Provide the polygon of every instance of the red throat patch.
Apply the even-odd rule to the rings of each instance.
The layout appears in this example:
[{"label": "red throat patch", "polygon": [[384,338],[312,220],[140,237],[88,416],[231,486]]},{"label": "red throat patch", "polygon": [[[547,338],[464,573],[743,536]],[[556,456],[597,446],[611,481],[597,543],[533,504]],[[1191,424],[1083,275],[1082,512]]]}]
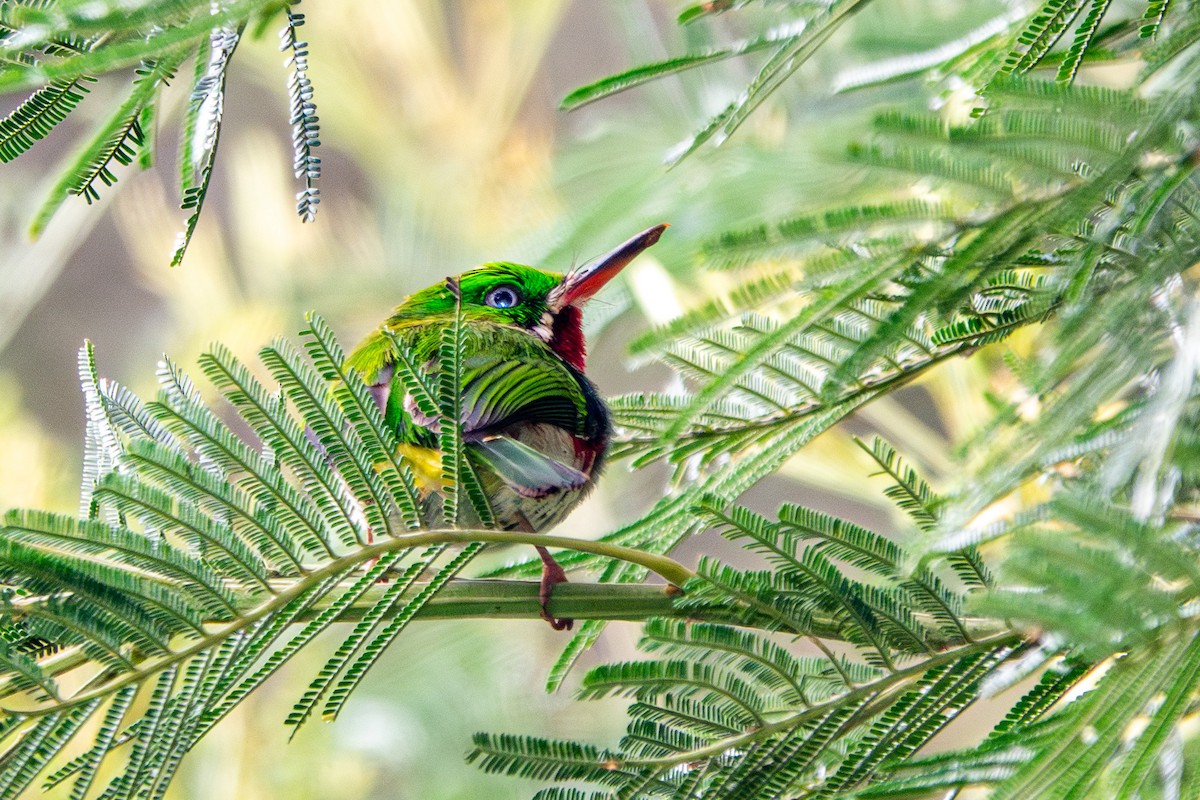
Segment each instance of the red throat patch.
[{"label": "red throat patch", "polygon": [[566,361],[581,372],[585,371],[586,345],[582,329],[582,311],[574,305],[568,305],[555,315],[550,347]]}]

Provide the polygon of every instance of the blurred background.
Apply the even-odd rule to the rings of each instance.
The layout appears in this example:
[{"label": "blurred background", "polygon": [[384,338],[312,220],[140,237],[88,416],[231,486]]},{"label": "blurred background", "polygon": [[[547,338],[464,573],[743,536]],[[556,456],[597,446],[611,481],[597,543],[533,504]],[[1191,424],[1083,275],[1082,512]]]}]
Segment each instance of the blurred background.
[{"label": "blurred background", "polygon": [[[176,209],[178,123],[187,89],[167,92],[152,170],[120,169],[118,186],[104,191],[97,208],[72,199],[36,243],[24,235],[35,207],[91,124],[103,116],[112,83],[102,80],[68,123],[0,174],[0,505],[71,510],[77,503],[84,420],[74,359],[85,337],[95,342],[102,374],[152,396],[156,361],[164,352],[185,366],[216,339],[247,360],[275,335],[295,336],[308,309],[318,309],[350,347],[409,292],[487,260],[511,260],[563,271],[656,222],[671,222],[670,232],[590,308],[591,375],[606,394],[665,388],[671,378],[663,367],[630,363],[624,347],[632,337],[734,284],[731,275],[701,270],[700,243],[713,234],[875,192],[874,178],[841,162],[848,141],[861,135],[872,112],[883,104],[921,106],[946,102],[956,88],[914,81],[836,96],[827,87],[853,67],[936,46],[962,35],[1009,4],[981,0],[966,10],[933,0],[902,0],[867,7],[734,137],[667,170],[663,156],[742,90],[759,65],[755,60],[725,62],[564,114],[557,105],[569,90],[634,65],[749,36],[780,13],[772,4],[680,28],[677,2],[308,1],[301,6],[322,133],[322,204],[314,225],[295,216],[285,71],[273,30],[243,42],[233,60],[216,174],[195,238],[182,267],[167,266],[184,213]],[[541,686],[564,640],[542,622],[419,624],[375,671],[337,725],[310,724],[289,744],[282,719],[324,656],[312,651],[240,709],[187,759],[171,798],[500,798],[529,796],[529,785],[486,778],[461,761],[475,730],[564,735],[611,744],[623,729],[623,702],[574,704],[567,693],[547,697]],[[803,451],[783,472],[755,489],[749,502],[767,512],[789,500],[886,526],[888,505],[869,483],[870,465],[850,436],[879,430],[934,481],[950,470],[949,449],[983,418],[988,359],[947,363],[919,384],[868,408]],[[592,499],[563,526],[572,535],[596,535],[638,514],[662,492],[666,475],[635,476],[617,463]],[[633,656],[636,626],[613,625],[587,663]],[[722,546],[717,537],[700,537],[678,556],[687,563]],[[21,97],[0,97],[0,113],[7,113]]]}]

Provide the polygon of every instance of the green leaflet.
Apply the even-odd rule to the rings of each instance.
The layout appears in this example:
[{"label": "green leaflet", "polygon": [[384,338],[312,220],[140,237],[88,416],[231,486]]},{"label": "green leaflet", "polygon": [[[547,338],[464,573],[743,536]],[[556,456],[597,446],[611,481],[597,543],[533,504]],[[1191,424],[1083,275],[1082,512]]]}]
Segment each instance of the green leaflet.
[{"label": "green leaflet", "polygon": [[0,123],[0,162],[16,159],[57,126],[81,101],[89,83],[110,79],[111,74],[135,65],[137,74],[121,105],[86,138],[86,143],[61,170],[61,176],[30,225],[35,236],[43,231],[60,205],[71,195],[83,195],[89,203],[99,197],[99,184],[112,185],[118,178],[114,167],[128,165],[136,158],[143,168],[152,163],[154,147],[153,126],[158,92],[187,58],[196,60],[191,96],[181,131],[180,207],[188,213],[170,264],[180,264],[198,223],[211,178],[221,124],[226,71],[241,34],[248,24],[287,9],[283,40],[292,70],[290,85],[296,175],[305,182],[297,210],[303,220],[311,222],[319,202],[320,159],[313,153],[320,143],[312,85],[307,75],[307,44],[295,35],[305,16],[276,0],[243,0],[215,5],[199,0],[156,0],[135,5],[100,2],[85,9],[77,4],[6,3],[0,12],[0,90],[35,88],[27,100]]},{"label": "green leaflet", "polygon": [[86,75],[73,80],[53,82],[37,90],[0,122],[0,162],[8,162],[18,157],[51,132],[81,102],[88,90],[87,84],[95,80]]},{"label": "green leaflet", "polygon": [[182,261],[195,230],[208,190],[216,155],[223,113],[227,68],[240,39],[240,30],[229,28],[218,28],[211,31],[208,48],[202,48],[196,55],[193,87],[185,115],[180,146],[180,180],[181,208],[191,212],[180,235],[170,262],[171,266],[178,266]]},{"label": "green leaflet", "polygon": [[109,118],[87,146],[80,151],[62,178],[53,188],[31,224],[31,233],[36,236],[45,228],[53,215],[69,195],[81,195],[90,203],[99,197],[96,181],[111,186],[117,179],[111,168],[115,165],[128,165],[146,141],[141,122],[142,112],[148,108],[161,85],[172,77],[183,57],[169,52],[159,61],[146,61],[135,71],[137,76],[126,99]]},{"label": "green leaflet", "polygon": [[[159,400],[148,404],[98,376],[90,347],[80,353],[94,454],[85,485],[89,520],[36,512],[11,511],[0,524],[0,580],[13,589],[0,601],[0,667],[5,677],[0,696],[33,711],[5,709],[1,720],[11,735],[0,772],[0,786],[17,795],[41,775],[51,784],[74,780],[73,797],[85,797],[111,754],[128,756],[104,790],[110,797],[162,797],[185,753],[250,692],[328,629],[390,571],[398,570],[383,595],[345,639],[289,722],[298,726],[318,702],[334,717],[378,657],[431,599],[480,552],[480,543],[453,554],[445,544],[418,547],[396,539],[392,521],[414,514],[412,479],[358,375],[341,370],[342,351],[322,320],[311,317],[310,362],[299,349],[281,341],[262,351],[264,362],[283,390],[274,393],[227,350],[217,345],[200,363],[251,434],[237,435],[173,363],[163,361]],[[94,716],[100,720],[97,737],[84,754],[50,770],[58,754]],[[87,664],[98,670],[97,679],[64,695],[54,676]],[[461,361],[447,350],[443,366],[458,370]],[[131,704],[142,689],[150,694],[148,704]]]},{"label": "green leaflet", "polygon": [[[366,474],[378,474],[396,505],[405,526],[412,530],[422,524],[418,493],[410,469],[395,454],[396,435],[387,426],[375,401],[368,395],[361,376],[351,374],[344,365],[347,358],[324,320],[311,312],[306,316],[309,326],[305,348],[322,378],[335,386],[333,392],[347,421],[354,430],[359,445],[365,449],[363,460],[371,464],[384,463],[385,468],[378,471],[367,470]],[[322,432],[319,416],[312,423],[318,436],[349,436],[338,427],[336,418],[330,419]],[[411,356],[401,342],[396,344],[400,363],[411,365]],[[424,378],[418,373],[412,373],[413,384],[419,390],[413,395],[424,394]],[[425,408],[433,408],[433,403],[427,402]]]}]

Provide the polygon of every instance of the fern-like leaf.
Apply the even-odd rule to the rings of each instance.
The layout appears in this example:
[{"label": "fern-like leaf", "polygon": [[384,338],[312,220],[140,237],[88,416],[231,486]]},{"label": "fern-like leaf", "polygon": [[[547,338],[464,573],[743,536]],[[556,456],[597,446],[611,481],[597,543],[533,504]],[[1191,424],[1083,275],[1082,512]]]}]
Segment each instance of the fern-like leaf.
[{"label": "fern-like leaf", "polygon": [[83,151],[77,155],[67,173],[53,188],[31,225],[34,236],[42,231],[53,215],[69,195],[83,196],[89,204],[98,199],[97,181],[110,187],[116,180],[113,165],[129,165],[146,140],[140,122],[143,111],[152,103],[160,86],[172,77],[183,57],[171,55],[157,61],[144,63],[136,72],[136,76],[129,94]]},{"label": "fern-like leaf", "polygon": [[280,49],[288,52],[287,65],[291,67],[288,84],[291,107],[290,121],[293,127],[294,174],[297,179],[303,178],[304,186],[297,196],[297,212],[303,222],[314,221],[320,199],[317,183],[321,173],[321,159],[314,154],[320,144],[319,121],[313,99],[314,94],[311,80],[308,76],[308,42],[300,40],[298,30],[305,22],[304,15],[293,10],[300,0],[289,0],[286,16],[286,23],[280,35]]},{"label": "fern-like leaf", "polygon": [[68,81],[55,81],[35,91],[20,105],[0,121],[0,162],[9,162],[28,150],[39,140],[45,138],[82,100],[89,90],[87,85],[95,80],[88,75]]}]

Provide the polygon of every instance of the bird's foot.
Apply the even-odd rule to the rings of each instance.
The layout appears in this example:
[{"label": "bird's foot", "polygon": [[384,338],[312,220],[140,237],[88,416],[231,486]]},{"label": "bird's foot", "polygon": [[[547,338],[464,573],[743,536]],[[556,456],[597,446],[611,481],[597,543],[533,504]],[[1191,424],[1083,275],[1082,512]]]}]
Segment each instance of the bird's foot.
[{"label": "bird's foot", "polygon": [[574,620],[569,618],[556,618],[549,613],[548,605],[555,585],[569,581],[562,568],[544,547],[538,546],[536,548],[543,563],[543,568],[539,590],[539,599],[541,607],[541,617],[547,621],[555,631],[570,630],[573,626]]},{"label": "bird's foot", "polygon": [[[364,562],[364,567],[367,572],[371,571],[377,564],[381,556],[377,555],[371,557]],[[365,544],[369,545],[374,543],[375,539],[372,530],[368,527],[365,538]],[[390,581],[386,573],[376,580],[376,584],[385,584]]]}]

